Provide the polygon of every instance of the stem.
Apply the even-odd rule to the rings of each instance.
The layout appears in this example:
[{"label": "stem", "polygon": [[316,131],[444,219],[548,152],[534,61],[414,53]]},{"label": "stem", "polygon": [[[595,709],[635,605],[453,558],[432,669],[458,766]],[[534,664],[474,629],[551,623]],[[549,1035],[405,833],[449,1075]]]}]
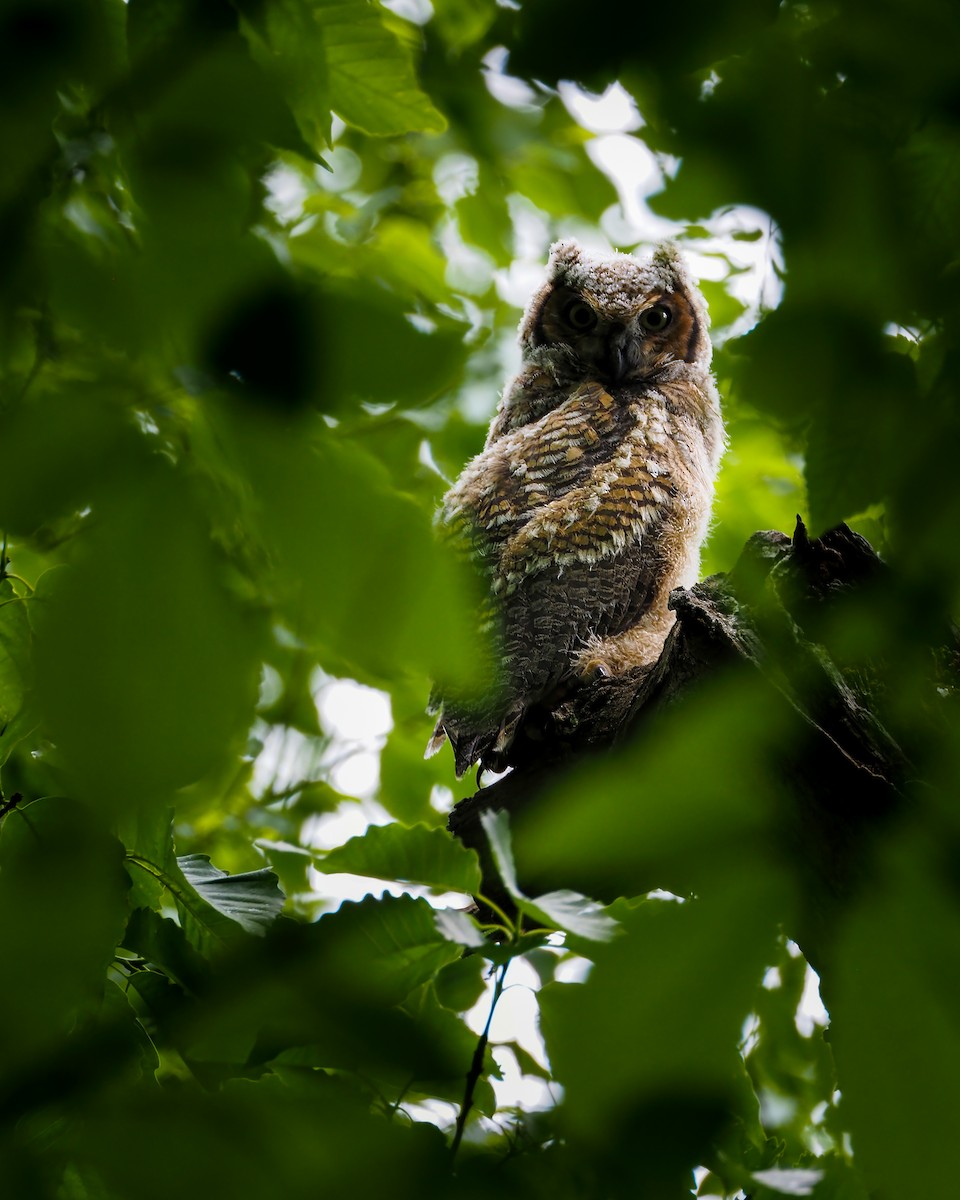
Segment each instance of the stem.
[{"label": "stem", "polygon": [[461,1142],[468,1117],[473,1105],[473,1099],[476,1086],[483,1072],[483,1064],[493,1017],[498,1002],[503,992],[505,977],[509,965],[507,961],[499,970],[487,1019],[483,1030],[479,1038],[466,1079],[464,1095],[457,1121],[451,1148],[451,1159],[455,1158]]},{"label": "stem", "polygon": [[504,910],[482,893],[478,892],[475,897],[478,902],[491,910],[494,914],[500,918],[508,932],[513,932],[515,927],[514,923],[506,914]]},{"label": "stem", "polygon": [[31,594],[34,593],[35,589],[28,581],[21,576],[17,574],[5,571],[4,578],[14,580],[19,582],[28,589]]}]

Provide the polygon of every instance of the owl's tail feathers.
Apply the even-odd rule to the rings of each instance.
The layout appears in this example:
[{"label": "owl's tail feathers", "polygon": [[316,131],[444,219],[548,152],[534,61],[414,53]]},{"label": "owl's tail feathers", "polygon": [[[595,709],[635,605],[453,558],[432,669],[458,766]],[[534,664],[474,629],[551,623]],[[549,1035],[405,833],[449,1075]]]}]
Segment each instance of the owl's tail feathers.
[{"label": "owl's tail feathers", "polygon": [[518,724],[523,714],[522,705],[510,710],[500,724],[480,723],[462,724],[454,714],[441,714],[433,734],[424,752],[424,758],[431,758],[449,739],[454,755],[456,776],[459,780],[475,764],[495,770],[502,770],[508,765],[507,754],[513,741]]},{"label": "owl's tail feathers", "polygon": [[433,757],[449,739],[454,755],[456,776],[459,780],[481,756],[482,749],[489,745],[489,735],[487,730],[479,731],[461,729],[451,715],[441,714],[433,734],[426,747],[424,754],[425,759]]},{"label": "owl's tail feathers", "polygon": [[438,722],[432,735],[426,746],[424,753],[424,759],[430,759],[438,753],[447,740],[447,734],[441,718]]}]

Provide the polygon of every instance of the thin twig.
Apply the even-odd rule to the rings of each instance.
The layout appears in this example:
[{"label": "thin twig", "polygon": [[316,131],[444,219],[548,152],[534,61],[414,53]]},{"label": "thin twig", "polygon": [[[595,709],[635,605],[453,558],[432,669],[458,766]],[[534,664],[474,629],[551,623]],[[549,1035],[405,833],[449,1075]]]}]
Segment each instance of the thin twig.
[{"label": "thin twig", "polygon": [[0,820],[16,807],[23,798],[21,793],[15,791],[8,800],[3,798],[0,792]]},{"label": "thin twig", "polygon": [[483,1067],[490,1029],[496,1006],[503,992],[505,977],[509,965],[507,961],[499,970],[487,1019],[483,1030],[479,1038],[467,1076],[463,1100],[460,1109],[451,1146],[451,1159],[455,1158],[461,1142],[469,1114],[473,1106],[473,1100],[476,1086],[483,1072]]}]

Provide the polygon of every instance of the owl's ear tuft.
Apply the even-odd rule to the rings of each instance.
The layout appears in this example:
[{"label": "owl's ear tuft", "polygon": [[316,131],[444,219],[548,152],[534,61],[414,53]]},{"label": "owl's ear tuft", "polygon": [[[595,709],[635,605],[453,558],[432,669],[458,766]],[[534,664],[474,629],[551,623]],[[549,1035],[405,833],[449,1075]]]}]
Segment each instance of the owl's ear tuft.
[{"label": "owl's ear tuft", "polygon": [[654,249],[651,265],[657,278],[656,283],[671,292],[690,288],[691,280],[683,256],[678,246],[672,242],[662,242]]},{"label": "owl's ear tuft", "polygon": [[548,266],[551,277],[556,278],[562,278],[581,265],[583,260],[583,253],[579,244],[573,240],[562,240],[551,245]]}]

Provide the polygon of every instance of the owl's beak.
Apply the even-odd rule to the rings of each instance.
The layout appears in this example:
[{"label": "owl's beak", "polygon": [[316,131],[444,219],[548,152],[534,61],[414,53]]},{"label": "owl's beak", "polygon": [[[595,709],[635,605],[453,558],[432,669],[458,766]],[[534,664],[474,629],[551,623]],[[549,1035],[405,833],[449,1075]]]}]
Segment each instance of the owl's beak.
[{"label": "owl's beak", "polygon": [[610,345],[607,357],[607,367],[610,378],[613,383],[619,383],[623,378],[626,368],[626,358],[623,345],[619,343],[614,343]]}]

